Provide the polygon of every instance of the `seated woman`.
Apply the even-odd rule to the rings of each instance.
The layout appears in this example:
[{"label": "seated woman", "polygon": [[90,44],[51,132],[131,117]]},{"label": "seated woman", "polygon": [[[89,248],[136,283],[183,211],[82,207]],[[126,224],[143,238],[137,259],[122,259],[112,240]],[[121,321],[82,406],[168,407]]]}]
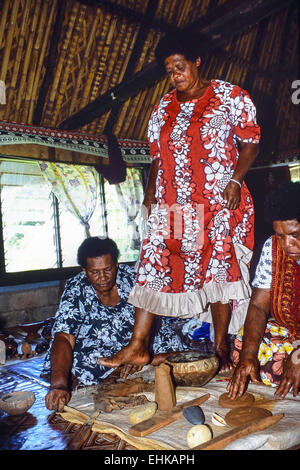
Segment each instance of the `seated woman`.
[{"label": "seated woman", "polygon": [[[114,371],[97,363],[97,357],[116,353],[130,342],[134,323],[134,306],[128,303],[129,292],[134,284],[136,275],[134,268],[125,264],[118,264],[119,251],[114,241],[108,238],[89,237],[81,244],[78,250],[78,263],[82,268],[81,272],[67,281],[55,319],[52,331],[53,338],[45,358],[43,376],[50,374],[51,387],[45,399],[47,408],[61,411],[71,397],[72,381],[82,385],[95,385]],[[177,318],[164,318],[157,333],[153,330],[152,341],[152,365],[157,365],[171,352],[188,349],[181,336]],[[121,372],[123,378],[132,371],[129,366],[125,366],[126,370]]]},{"label": "seated woman", "polygon": [[253,283],[253,291],[248,310],[243,333],[237,335],[233,355],[234,362],[238,363],[228,387],[229,396],[233,399],[243,394],[245,390],[249,379],[255,382],[262,380],[265,384],[277,387],[275,394],[276,398],[284,398],[291,388],[295,397],[298,393],[300,382],[300,233],[300,182],[295,183],[289,182],[283,184],[269,195],[265,203],[265,217],[267,221],[272,222],[275,234],[266,241],[264,245]]}]

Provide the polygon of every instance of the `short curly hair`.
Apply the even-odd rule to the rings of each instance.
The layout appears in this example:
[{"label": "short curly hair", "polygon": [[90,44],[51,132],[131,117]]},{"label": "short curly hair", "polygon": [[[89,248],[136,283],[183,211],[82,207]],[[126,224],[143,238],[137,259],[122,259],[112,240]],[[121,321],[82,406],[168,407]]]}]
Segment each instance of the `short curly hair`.
[{"label": "short curly hair", "polygon": [[270,193],[266,198],[264,206],[264,217],[266,221],[272,223],[275,221],[280,221],[291,220],[295,219],[300,223],[300,182],[292,182],[291,181],[283,183]]},{"label": "short curly hair", "polygon": [[184,56],[187,60],[194,62],[198,57],[202,57],[205,53],[207,45],[207,37],[202,34],[195,34],[181,30],[182,31],[171,32],[167,33],[159,42],[155,50],[155,56],[158,63],[160,67],[164,68],[164,62],[166,58],[172,55],[176,54],[180,54]]},{"label": "short curly hair", "polygon": [[114,262],[117,263],[119,256],[119,250],[116,244],[113,240],[109,238],[94,237],[90,237],[85,239],[79,247],[77,253],[77,261],[79,265],[83,268],[85,268],[87,264],[87,258],[93,258],[105,255],[110,254]]}]

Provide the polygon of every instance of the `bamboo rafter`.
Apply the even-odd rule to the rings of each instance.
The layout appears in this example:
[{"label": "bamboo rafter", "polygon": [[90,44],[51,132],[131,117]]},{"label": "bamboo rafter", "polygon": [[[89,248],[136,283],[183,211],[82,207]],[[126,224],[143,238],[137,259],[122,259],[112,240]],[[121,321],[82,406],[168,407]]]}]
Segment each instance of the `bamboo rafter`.
[{"label": "bamboo rafter", "polygon": [[[108,8],[101,8],[101,1],[95,9],[78,1],[66,0],[66,8],[61,10],[61,23],[56,58],[50,62],[51,73],[45,91],[39,99],[45,76],[50,47],[59,0],[1,0],[0,31],[0,80],[4,80],[6,85],[6,106],[0,105],[0,120],[7,119],[31,124],[38,103],[40,109],[38,124],[55,128],[64,120],[110,89],[121,83],[124,78],[133,49],[148,6],[148,0],[108,0],[116,8],[109,9],[108,1],[103,3]],[[291,103],[291,81],[298,79],[299,45],[295,39],[298,35],[297,4],[291,0],[295,8],[292,16],[289,7],[283,8],[264,20],[264,28],[260,23],[254,24],[223,45],[224,54],[209,57],[202,65],[201,72],[204,78],[220,78],[247,87],[256,105],[259,117],[267,124],[270,105],[275,118],[276,134],[280,136],[278,143],[279,147],[288,148],[290,142],[297,144],[299,123],[298,108]],[[154,17],[133,72],[140,71],[154,60],[154,51],[159,39],[168,26],[181,28],[201,20],[222,6],[239,3],[234,0],[159,0]],[[126,99],[120,108],[114,129],[116,136],[146,140],[148,120],[154,106],[168,89],[170,85],[166,77],[162,77],[158,82],[139,92],[133,97]],[[112,111],[106,111],[103,115],[77,130],[102,135]],[[273,79],[280,80],[274,98]],[[123,15],[117,9],[118,5],[129,13]],[[283,41],[285,41],[285,53],[282,58]]]}]

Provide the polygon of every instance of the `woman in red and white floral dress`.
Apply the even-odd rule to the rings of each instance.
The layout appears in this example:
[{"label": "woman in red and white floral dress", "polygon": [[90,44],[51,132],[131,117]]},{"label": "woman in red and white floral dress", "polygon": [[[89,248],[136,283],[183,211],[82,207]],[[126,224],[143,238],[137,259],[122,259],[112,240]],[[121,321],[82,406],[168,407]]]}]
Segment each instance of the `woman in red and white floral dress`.
[{"label": "woman in red and white floral dress", "polygon": [[[148,133],[152,162],[144,203],[148,215],[146,236],[143,242],[137,272],[137,281],[128,299],[136,308],[136,321],[132,341],[129,346],[112,358],[101,359],[100,363],[114,367],[123,364],[143,365],[150,360],[147,348],[152,322],[155,315],[176,316],[185,318],[196,317],[203,321],[213,321],[215,340],[214,348],[221,361],[223,371],[232,367],[226,342],[227,331],[235,333],[244,321],[251,292],[249,284],[248,266],[251,259],[254,241],[254,212],[252,198],[243,179],[258,152],[260,129],[256,121],[256,111],[248,92],[235,85],[219,80],[203,80],[199,74],[200,59],[198,44],[189,34],[167,34],[160,42],[156,51],[157,60],[164,64],[174,89],[164,96],[154,110],[150,120]],[[233,304],[238,307],[235,312],[244,310],[243,314],[231,314]]]}]

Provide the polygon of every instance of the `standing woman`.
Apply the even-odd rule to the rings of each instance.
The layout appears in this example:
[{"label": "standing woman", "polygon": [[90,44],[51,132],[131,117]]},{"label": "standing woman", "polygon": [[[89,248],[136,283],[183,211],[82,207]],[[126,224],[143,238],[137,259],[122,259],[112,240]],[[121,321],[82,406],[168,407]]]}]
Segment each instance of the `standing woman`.
[{"label": "standing woman", "polygon": [[251,292],[248,271],[254,243],[254,212],[252,198],[243,180],[258,152],[260,129],[256,121],[256,110],[247,92],[239,87],[220,80],[204,80],[198,71],[201,63],[199,40],[188,33],[177,32],[168,34],[160,41],[156,50],[156,57],[159,63],[164,65],[174,89],[164,96],[154,110],[150,119],[148,133],[152,162],[144,202],[148,211],[147,234],[143,242],[137,272],[137,281],[128,299],[136,308],[136,320],[132,339],[130,344],[113,357],[99,360],[101,364],[116,367],[122,364],[142,365],[150,361],[148,345],[153,318],[157,315],[169,316],[194,317],[208,321],[207,310],[214,325],[215,339],[214,348],[220,359],[222,371],[232,367],[226,337],[231,318],[232,304],[239,305],[244,311],[240,318],[232,318],[232,323],[237,331],[244,321]]}]

